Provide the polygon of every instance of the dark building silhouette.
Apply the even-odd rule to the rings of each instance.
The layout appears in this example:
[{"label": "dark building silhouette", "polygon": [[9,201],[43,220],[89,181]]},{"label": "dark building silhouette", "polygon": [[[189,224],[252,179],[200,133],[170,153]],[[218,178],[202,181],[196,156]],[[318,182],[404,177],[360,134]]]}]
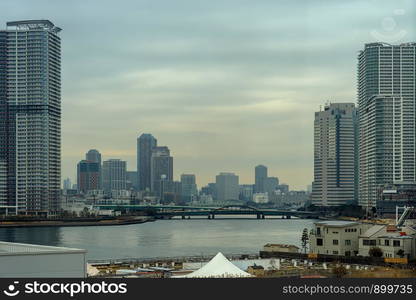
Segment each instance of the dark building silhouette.
[{"label": "dark building silhouette", "polygon": [[259,165],[255,167],[255,183],[254,192],[257,193],[261,193],[265,192],[264,185],[264,183],[267,177],[267,167],[263,165]]},{"label": "dark building silhouette", "polygon": [[152,149],[157,146],[157,140],[150,134],[142,134],[137,140],[137,164],[138,180],[138,184],[139,190],[151,190],[151,163]]},{"label": "dark building silhouette", "polygon": [[162,187],[161,184],[166,184],[166,181],[173,181],[173,158],[170,154],[169,148],[165,146],[160,146],[162,147],[157,147],[153,148],[152,152],[151,161],[151,191],[157,196],[161,196]]}]

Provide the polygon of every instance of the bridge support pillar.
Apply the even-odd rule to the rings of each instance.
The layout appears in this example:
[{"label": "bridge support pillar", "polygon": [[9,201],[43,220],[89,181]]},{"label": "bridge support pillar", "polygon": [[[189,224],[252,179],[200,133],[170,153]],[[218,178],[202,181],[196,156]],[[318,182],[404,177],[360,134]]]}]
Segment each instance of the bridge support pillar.
[{"label": "bridge support pillar", "polygon": [[288,219],[291,219],[291,216],[289,215],[285,217]]},{"label": "bridge support pillar", "polygon": [[213,219],[215,219],[215,215],[213,213],[211,217]]},{"label": "bridge support pillar", "polygon": [[260,219],[261,217],[261,215],[259,214],[257,214],[257,219]]},{"label": "bridge support pillar", "polygon": [[265,219],[265,215],[263,213],[261,216],[262,219]]},{"label": "bridge support pillar", "polygon": [[185,219],[185,217],[186,216],[182,215],[182,219]]},{"label": "bridge support pillar", "polygon": [[211,219],[211,215],[208,215],[208,219]]}]

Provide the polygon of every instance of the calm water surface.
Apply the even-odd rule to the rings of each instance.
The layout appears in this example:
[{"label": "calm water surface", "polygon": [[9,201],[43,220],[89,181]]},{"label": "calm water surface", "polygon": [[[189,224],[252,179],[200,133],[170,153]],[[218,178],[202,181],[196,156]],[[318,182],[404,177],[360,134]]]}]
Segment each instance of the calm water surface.
[{"label": "calm water surface", "polygon": [[299,245],[303,228],[311,228],[314,220],[292,219],[267,219],[263,220],[251,219],[221,219],[211,220],[203,219],[177,220],[160,220],[148,223],[118,226],[72,227],[28,228],[7,228],[0,229],[0,241],[6,241],[88,249],[87,258],[91,259],[157,257],[214,254],[220,251],[227,253],[257,253],[265,243],[285,243]]}]

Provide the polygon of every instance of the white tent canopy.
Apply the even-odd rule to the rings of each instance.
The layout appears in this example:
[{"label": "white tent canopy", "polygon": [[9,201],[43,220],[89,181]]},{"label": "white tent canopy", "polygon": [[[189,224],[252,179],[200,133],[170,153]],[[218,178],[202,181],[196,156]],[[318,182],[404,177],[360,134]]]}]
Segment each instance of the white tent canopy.
[{"label": "white tent canopy", "polygon": [[180,276],[175,276],[175,278],[228,278],[249,277],[253,277],[248,273],[243,271],[236,266],[226,258],[223,254],[219,252],[216,256],[209,261],[209,262],[199,269],[189,274]]}]

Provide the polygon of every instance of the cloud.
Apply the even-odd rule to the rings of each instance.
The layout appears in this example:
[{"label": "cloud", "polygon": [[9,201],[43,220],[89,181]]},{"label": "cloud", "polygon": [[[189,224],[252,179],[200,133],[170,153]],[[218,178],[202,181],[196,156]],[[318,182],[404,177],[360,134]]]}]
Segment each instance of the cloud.
[{"label": "cloud", "polygon": [[[404,29],[407,33],[402,42],[415,40],[414,2],[410,1],[313,1],[265,0],[256,2],[245,0],[214,1],[186,0],[163,1],[153,0],[127,0],[120,2],[96,0],[78,1],[19,0],[7,1],[0,2],[0,23],[12,20],[42,18],[49,19],[62,28],[62,103],[63,109],[62,132],[62,176],[75,180],[77,163],[88,149],[95,148],[101,151],[105,159],[119,157],[128,161],[128,169],[135,170],[136,137],[145,131],[156,136],[160,144],[169,146],[174,156],[175,178],[184,172],[196,174],[199,185],[212,181],[220,171],[233,171],[240,175],[240,182],[253,182],[253,167],[260,163],[268,165],[271,174],[298,189],[304,189],[313,179],[313,115],[325,101],[356,102],[356,55],[365,43],[375,41],[374,30],[386,35],[382,22],[385,17],[393,17],[399,30]],[[404,15],[394,15],[396,8],[403,9]]]}]

